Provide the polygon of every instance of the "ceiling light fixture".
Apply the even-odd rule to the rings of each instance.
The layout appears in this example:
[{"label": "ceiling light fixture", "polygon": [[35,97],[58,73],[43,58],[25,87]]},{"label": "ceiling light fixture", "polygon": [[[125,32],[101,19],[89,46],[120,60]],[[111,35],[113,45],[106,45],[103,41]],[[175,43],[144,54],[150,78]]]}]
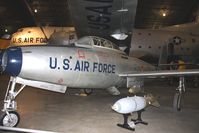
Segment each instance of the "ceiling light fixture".
[{"label": "ceiling light fixture", "polygon": [[34,12],[37,13],[39,11],[36,9],[34,9]]},{"label": "ceiling light fixture", "polygon": [[166,15],[166,13],[162,13],[162,16],[165,17]]},{"label": "ceiling light fixture", "polygon": [[169,9],[165,8],[163,10],[162,8],[159,12],[159,14],[163,17],[164,17],[168,16],[169,12]]},{"label": "ceiling light fixture", "polygon": [[116,34],[112,34],[111,36],[116,39],[119,40],[124,40],[129,36],[127,34],[123,33],[114,33]]}]

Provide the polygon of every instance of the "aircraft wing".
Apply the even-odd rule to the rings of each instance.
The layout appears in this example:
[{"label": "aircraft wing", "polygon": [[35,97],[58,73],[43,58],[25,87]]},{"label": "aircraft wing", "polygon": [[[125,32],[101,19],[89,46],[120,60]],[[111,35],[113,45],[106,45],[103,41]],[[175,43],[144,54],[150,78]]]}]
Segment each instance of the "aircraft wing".
[{"label": "aircraft wing", "polygon": [[[137,0],[68,0],[68,4],[70,11],[71,17],[73,21],[78,37],[86,36],[89,35],[93,35],[103,37],[111,40],[111,41],[115,42],[111,35],[119,33],[123,33],[129,35],[129,40],[131,40],[132,31],[135,20],[135,17],[137,5]],[[122,41],[126,41],[128,39],[126,39]]]},{"label": "aircraft wing", "polygon": [[147,78],[151,77],[155,77],[170,76],[188,76],[195,75],[199,75],[199,69],[188,69],[190,70],[186,69],[188,70],[166,70],[150,71],[134,72],[127,72],[118,74],[119,76],[124,77],[147,77],[145,78],[149,77]]}]

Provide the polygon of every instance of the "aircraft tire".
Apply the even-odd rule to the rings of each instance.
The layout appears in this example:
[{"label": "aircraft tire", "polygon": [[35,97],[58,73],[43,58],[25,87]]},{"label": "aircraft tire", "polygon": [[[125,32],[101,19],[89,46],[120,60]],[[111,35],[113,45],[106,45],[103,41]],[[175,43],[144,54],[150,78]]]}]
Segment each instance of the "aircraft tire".
[{"label": "aircraft tire", "polygon": [[20,120],[20,118],[19,114],[15,111],[9,111],[9,114],[11,118],[11,121],[9,118],[8,114],[5,112],[1,115],[0,120],[0,125],[10,127],[16,127],[18,124]]},{"label": "aircraft tire", "polygon": [[93,93],[93,89],[84,89],[84,93],[88,95],[91,95]]},{"label": "aircraft tire", "polygon": [[174,111],[180,111],[181,110],[182,102],[182,94],[178,93],[177,92],[174,96],[173,103],[173,107]]}]

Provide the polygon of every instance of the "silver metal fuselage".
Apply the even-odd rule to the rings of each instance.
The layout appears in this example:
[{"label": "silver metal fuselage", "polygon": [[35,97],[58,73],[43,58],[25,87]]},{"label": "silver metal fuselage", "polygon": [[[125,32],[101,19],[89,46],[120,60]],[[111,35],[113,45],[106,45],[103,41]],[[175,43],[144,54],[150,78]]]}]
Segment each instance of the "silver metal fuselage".
[{"label": "silver metal fuselage", "polygon": [[108,88],[113,86],[117,86],[126,85],[126,78],[121,77],[117,74],[130,71],[139,71],[150,70],[155,68],[149,64],[135,58],[129,57],[121,51],[112,49],[97,47],[89,48],[75,47],[63,46],[65,47],[51,46],[33,46],[31,47],[21,47],[22,51],[22,65],[21,70],[18,76],[25,79],[47,82],[55,84],[59,84],[64,85],[68,87],[79,88]]}]

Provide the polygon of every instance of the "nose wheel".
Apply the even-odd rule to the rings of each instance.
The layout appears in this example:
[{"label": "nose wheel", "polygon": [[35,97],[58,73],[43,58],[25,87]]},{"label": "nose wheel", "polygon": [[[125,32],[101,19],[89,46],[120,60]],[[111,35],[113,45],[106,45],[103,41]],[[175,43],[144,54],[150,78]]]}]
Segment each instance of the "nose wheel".
[{"label": "nose wheel", "polygon": [[177,91],[174,96],[173,103],[173,109],[179,111],[181,110],[182,102],[183,95],[185,92],[185,82],[184,77],[180,77],[179,81],[179,85],[177,89],[175,90]]},{"label": "nose wheel", "polygon": [[20,118],[19,114],[15,111],[7,111],[9,112],[4,112],[1,117],[0,120],[0,125],[8,127],[16,127],[18,124],[20,120]]}]

